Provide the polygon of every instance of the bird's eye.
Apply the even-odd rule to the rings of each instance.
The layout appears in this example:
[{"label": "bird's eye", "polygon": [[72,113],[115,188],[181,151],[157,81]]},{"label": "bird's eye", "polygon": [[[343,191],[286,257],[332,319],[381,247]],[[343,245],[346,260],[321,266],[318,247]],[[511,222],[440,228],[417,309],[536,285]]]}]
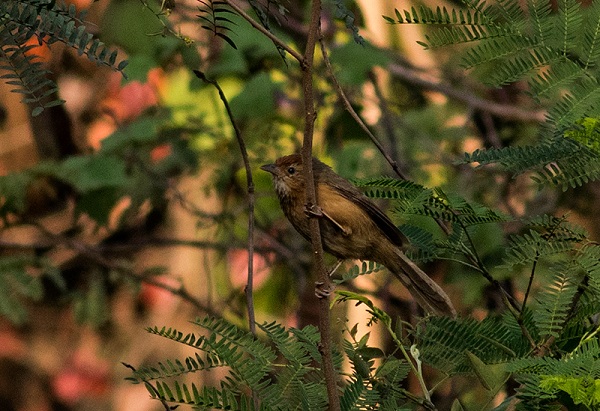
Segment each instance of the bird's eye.
[{"label": "bird's eye", "polygon": [[287,172],[291,175],[293,175],[296,171],[295,167],[289,167],[287,170]]}]

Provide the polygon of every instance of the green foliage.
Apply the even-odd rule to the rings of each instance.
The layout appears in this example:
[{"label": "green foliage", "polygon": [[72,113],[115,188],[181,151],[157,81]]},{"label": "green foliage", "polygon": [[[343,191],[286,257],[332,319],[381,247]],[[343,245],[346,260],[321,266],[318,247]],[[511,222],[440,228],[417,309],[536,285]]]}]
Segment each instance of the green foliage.
[{"label": "green foliage", "polygon": [[358,277],[362,275],[367,275],[384,269],[384,267],[379,264],[369,261],[363,261],[359,266],[358,263],[345,272],[339,280],[334,280],[335,283],[340,284],[349,281]]},{"label": "green foliage", "polygon": [[470,252],[469,237],[472,230],[481,225],[507,221],[508,217],[499,212],[472,201],[468,201],[455,194],[448,194],[440,188],[428,188],[407,180],[399,180],[388,178],[377,178],[355,182],[360,186],[366,187],[365,195],[375,198],[393,200],[394,204],[393,213],[402,221],[412,221],[415,216],[422,217],[450,227],[446,236],[441,239],[439,230],[433,231],[422,226],[418,226],[408,223],[400,226],[400,230],[406,236],[414,250],[407,251],[410,257],[420,261],[429,261],[435,259],[454,259]]},{"label": "green foliage", "polygon": [[[600,4],[594,1],[588,6],[573,0],[560,0],[555,12],[550,1],[528,1],[524,4],[511,0],[488,4],[484,1],[463,0],[464,9],[431,8],[422,6],[401,12],[397,10],[395,17],[384,17],[390,24],[426,24],[434,26],[422,44],[426,49],[461,44],[469,46],[462,58],[464,67],[474,70],[485,83],[496,87],[522,80],[527,81],[533,99],[549,108],[543,134],[547,140],[535,146],[480,150],[465,157],[466,162],[499,163],[516,174],[532,169],[537,182],[559,185],[565,188],[578,186],[599,177],[596,123],[600,117],[598,69],[600,61]],[[580,143],[575,145],[570,139]]]},{"label": "green foliage", "polygon": [[401,218],[412,215],[418,215],[440,220],[451,223],[457,223],[464,227],[495,222],[504,221],[508,218],[500,213],[475,202],[469,202],[457,195],[445,193],[441,188],[429,189],[410,181],[387,178],[378,178],[358,182],[358,185],[370,188],[364,193],[370,197],[395,200],[396,206],[394,212]]},{"label": "green foliage", "polygon": [[367,42],[363,41],[361,45],[353,43],[349,43],[336,48],[331,53],[331,61],[334,66],[344,68],[336,73],[336,77],[340,83],[345,86],[357,86],[361,85],[367,80],[369,71],[376,66],[384,66],[389,63],[390,59],[388,55]]},{"label": "green foliage", "polygon": [[[533,172],[532,179],[540,185],[549,184],[560,186],[565,190],[570,187],[574,188],[597,179],[600,175],[599,154],[569,138],[553,137],[532,146],[514,146],[497,149],[477,150],[470,154],[465,154],[464,163],[479,163],[479,166],[497,163],[510,172],[518,174],[528,171]],[[588,137],[578,135],[577,140],[583,140]]]},{"label": "green foliage", "polygon": [[28,318],[28,312],[26,302],[29,300],[38,301],[42,299],[44,294],[43,289],[43,282],[45,279],[49,280],[58,288],[64,290],[66,286],[60,272],[45,259],[34,256],[20,255],[18,256],[6,256],[0,259],[0,315],[4,316],[14,323],[19,324],[25,323]]},{"label": "green foliage", "polygon": [[237,49],[237,47],[235,43],[227,33],[231,31],[231,27],[227,26],[236,24],[229,18],[224,16],[235,14],[228,7],[225,1],[215,1],[209,0],[207,1],[199,0],[202,6],[197,7],[200,13],[198,16],[201,22],[200,27],[213,33],[213,35],[221,38],[227,42],[232,48]]},{"label": "green foliage", "polygon": [[121,72],[127,65],[126,61],[117,62],[117,50],[111,50],[90,33],[84,23],[85,12],[77,12],[75,5],[67,6],[64,1],[44,0],[7,0],[0,3],[0,71],[7,72],[0,77],[8,84],[16,87],[12,91],[23,95],[22,102],[34,105],[32,115],[38,115],[46,108],[61,104],[63,101],[56,98],[57,86],[49,77],[50,73],[33,53],[37,44],[50,46],[54,42],[61,42],[76,50],[79,55],[84,55],[95,64],[108,66]]},{"label": "green foliage", "polygon": [[[598,359],[597,326],[594,318],[600,310],[599,288],[600,280],[600,246],[587,243],[585,231],[560,217],[542,216],[526,221],[521,235],[515,235],[508,247],[503,270],[528,265],[532,281],[541,277],[546,284],[535,295],[535,303],[517,302],[501,315],[491,315],[481,320],[470,318],[425,317],[413,327],[393,319],[366,296],[352,291],[338,290],[335,303],[350,302],[365,306],[370,317],[367,326],[378,323],[385,327],[393,342],[391,355],[382,347],[370,345],[370,332],[360,336],[355,325],[347,331],[349,338],[341,343],[344,355],[352,369],[339,388],[342,410],[365,409],[393,410],[418,404],[427,405],[432,398],[422,371],[423,364],[438,371],[445,378],[464,376],[477,380],[490,402],[511,378],[522,384],[511,399],[519,399],[518,409],[553,410],[561,404],[583,404],[593,408],[597,402]],[[136,382],[145,384],[152,397],[169,402],[191,404],[200,408],[235,409],[325,409],[325,381],[320,369],[319,336],[315,328],[287,329],[275,323],[261,325],[262,339],[258,339],[223,320],[205,319],[194,323],[208,331],[208,335],[185,334],[177,330],[152,328],[150,332],[192,347],[199,352],[181,360],[167,360],[156,365],[139,368],[131,378]],[[490,212],[485,207],[404,181],[378,179],[363,183],[371,189],[370,195],[380,198],[394,198],[402,205],[408,197],[411,212],[430,219],[443,217],[450,221],[452,229],[443,241],[438,235],[422,236],[438,256],[451,247],[455,255],[463,254],[463,262],[478,260],[477,247],[468,241],[468,229],[479,225],[504,222],[505,217]],[[214,368],[225,368],[228,374],[218,387],[201,387],[178,380],[184,374],[208,371]],[[351,269],[338,283],[378,270],[378,265],[366,262]],[[415,376],[426,393],[424,398],[417,398],[402,387],[409,375]],[[339,374],[343,357],[336,353],[336,368]],[[258,408],[252,400],[251,391],[258,396]],[[485,271],[480,262],[470,267]],[[409,227],[408,233],[423,233]],[[409,210],[400,204],[399,210]],[[430,206],[436,211],[425,210]]]},{"label": "green foliage", "polygon": [[547,285],[538,296],[538,302],[540,305],[540,309],[534,311],[534,318],[540,334],[558,337],[563,328],[565,321],[570,313],[573,298],[577,290],[578,277],[571,278],[572,271],[565,267],[560,267],[553,282]]},{"label": "green foliage", "polygon": [[[592,334],[586,337],[576,349],[559,358],[546,357],[540,358],[530,358],[513,361],[508,365],[508,369],[515,374],[516,379],[523,385],[516,396],[530,406],[539,409],[553,409],[547,405],[554,403],[556,407],[556,400],[561,397],[561,393],[566,393],[573,405],[583,405],[588,409],[596,409],[600,404],[600,368],[598,360],[600,353],[600,347],[596,336]],[[520,409],[534,409],[521,406]]]},{"label": "green foliage", "polygon": [[343,0],[333,0],[334,6],[335,6],[334,11],[336,18],[343,21],[347,30],[351,32],[353,38],[356,43],[361,45],[365,45],[365,41],[363,37],[359,34],[359,30],[355,23],[355,17],[354,13],[350,10],[348,8]]},{"label": "green foliage", "polygon": [[457,319],[432,317],[423,321],[417,329],[416,335],[421,342],[421,353],[424,361],[445,373],[450,375],[475,371],[472,360],[473,356],[486,364],[497,364],[520,358],[528,353],[530,348],[520,329],[515,329],[508,326],[503,318],[489,317],[481,321],[470,319]]},{"label": "green foliage", "polygon": [[[193,333],[185,334],[173,329],[149,328],[149,332],[189,346],[198,351],[194,356],[181,361],[169,361],[135,371],[131,380],[137,383],[145,383],[152,397],[173,402],[191,404],[202,409],[326,409],[324,385],[321,384],[323,377],[319,368],[320,356],[317,346],[318,334],[314,327],[287,330],[274,323],[261,325],[260,329],[264,332],[270,343],[261,342],[248,333],[221,319],[206,318],[195,320],[194,324],[208,331],[209,336],[199,336]],[[199,389],[194,382],[190,385],[176,381],[171,384],[161,380],[193,372],[203,372],[214,368],[224,368],[228,374],[221,382],[219,387],[206,387]],[[251,391],[257,395],[261,403],[259,408],[254,407]],[[150,383],[158,379],[155,390]]]},{"label": "green foliage", "polygon": [[[12,214],[19,214],[25,211],[27,191],[31,185],[41,178],[50,178],[70,186],[78,196],[77,212],[86,213],[100,225],[106,225],[111,209],[125,194],[132,199],[132,212],[146,200],[151,200],[153,204],[160,204],[164,195],[164,185],[169,175],[183,168],[193,167],[196,161],[190,153],[190,148],[186,139],[186,133],[198,131],[193,127],[183,128],[167,125],[168,112],[153,115],[143,116],[103,140],[101,148],[97,153],[70,157],[62,161],[43,162],[23,171],[0,176],[0,187],[3,197],[3,202],[0,208],[0,217],[5,219]],[[152,150],[164,144],[170,151],[170,155],[159,161],[151,161]],[[100,193],[102,193],[102,201],[95,201]]]},{"label": "green foliage", "polygon": [[520,235],[511,236],[509,245],[504,262],[503,267],[507,268],[511,268],[515,265],[537,262],[540,258],[555,255],[569,251],[573,249],[575,245],[585,241],[586,235],[582,229],[565,222],[565,218],[559,218],[551,216],[542,216],[531,221],[526,228],[527,232]]},{"label": "green foliage", "polygon": [[[266,323],[259,326],[265,337],[263,342],[222,319],[206,318],[192,322],[208,332],[208,336],[200,336],[194,333],[185,334],[175,329],[149,328],[149,332],[188,346],[196,350],[195,354],[182,360],[169,360],[135,370],[129,380],[135,383],[144,383],[152,398],[173,402],[193,405],[201,409],[230,409],[235,410],[250,409],[273,410],[302,409],[306,410],[327,409],[324,377],[320,368],[319,334],[316,328],[309,326],[302,329],[287,329],[275,323]],[[347,340],[343,343],[344,352],[355,372],[346,380],[341,395],[342,410],[367,409],[379,409],[394,410],[407,403],[407,392],[400,386],[412,369],[406,361],[390,356],[385,356],[381,350],[368,345],[368,334],[358,340],[355,329],[348,332],[353,341]],[[227,374],[218,387],[198,387],[195,383],[189,384],[173,379],[191,373],[207,372],[217,368],[226,370]],[[339,373],[342,361],[341,354],[335,353],[334,363]],[[258,408],[253,402],[251,392],[255,394],[259,402]],[[375,359],[383,359],[379,366],[375,366]]]},{"label": "green foliage", "polygon": [[[128,220],[138,214],[142,206],[149,206],[155,209],[162,209],[167,200],[165,190],[168,185],[168,179],[186,169],[192,169],[196,164],[196,158],[190,148],[188,133],[198,132],[198,127],[181,127],[169,125],[169,112],[144,115],[103,140],[101,150],[89,155],[71,156],[62,161],[50,161],[39,163],[28,169],[0,177],[0,216],[6,228],[18,224],[23,215],[27,215],[28,197],[30,190],[38,185],[58,184],[68,189],[74,206],[73,221],[83,213],[96,223],[96,228],[108,228],[109,219],[116,205],[126,198],[130,200],[129,207],[122,213],[113,230],[117,231],[127,224]],[[27,320],[28,307],[26,301],[39,301],[46,296],[47,284],[52,284],[72,302],[76,320],[98,326],[104,324],[110,317],[110,312],[107,308],[109,296],[109,284],[113,285],[123,278],[113,271],[111,280],[107,279],[106,267],[97,267],[92,263],[89,272],[78,273],[82,288],[68,291],[65,284],[65,274],[44,257],[46,251],[58,246],[49,238],[50,243],[36,246],[25,252],[14,255],[7,253],[0,254],[0,314],[20,325]],[[153,160],[152,153],[158,147],[169,153],[161,160]],[[62,240],[68,243],[77,241],[77,227]]]},{"label": "green foliage", "polygon": [[596,78],[596,71],[600,56],[597,45],[600,41],[597,28],[600,20],[600,8],[596,2],[587,7],[573,0],[565,0],[558,2],[558,12],[553,12],[549,1],[529,1],[523,6],[516,1],[510,0],[492,4],[481,1],[466,0],[462,2],[466,9],[447,9],[443,7],[434,9],[423,6],[402,12],[396,11],[396,18],[386,17],[387,22],[403,24],[434,24],[439,28],[426,36],[425,47],[432,48],[463,43],[472,43],[463,59],[465,68],[478,68],[490,64],[494,65],[494,73],[487,73],[484,79],[488,84],[496,86],[513,82],[525,78],[529,83],[536,98],[546,98],[562,87],[569,86],[569,92],[550,111],[548,118],[549,126],[560,129],[573,123],[584,115],[597,116],[597,96],[600,91]]}]

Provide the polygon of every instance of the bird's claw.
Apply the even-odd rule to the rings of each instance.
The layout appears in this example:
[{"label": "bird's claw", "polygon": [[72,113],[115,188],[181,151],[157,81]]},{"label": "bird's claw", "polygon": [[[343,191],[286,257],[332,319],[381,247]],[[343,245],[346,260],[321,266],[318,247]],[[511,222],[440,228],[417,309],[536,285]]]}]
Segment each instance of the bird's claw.
[{"label": "bird's claw", "polygon": [[330,296],[334,288],[331,284],[326,284],[320,281],[315,283],[315,296],[320,299],[327,298]]},{"label": "bird's claw", "polygon": [[314,217],[318,217],[320,218],[324,216],[324,212],[323,212],[322,208],[315,204],[305,204],[305,208],[304,211],[307,217],[311,218]]}]

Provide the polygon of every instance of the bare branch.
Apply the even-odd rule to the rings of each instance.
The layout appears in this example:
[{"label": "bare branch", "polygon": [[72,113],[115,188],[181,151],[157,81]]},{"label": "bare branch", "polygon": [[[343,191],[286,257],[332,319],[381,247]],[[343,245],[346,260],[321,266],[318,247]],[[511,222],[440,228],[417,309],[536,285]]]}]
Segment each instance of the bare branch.
[{"label": "bare branch", "polygon": [[195,75],[205,82],[214,86],[218,92],[221,100],[225,108],[233,128],[241,153],[245,169],[247,182],[248,204],[248,270],[247,283],[245,289],[249,326],[251,333],[256,336],[256,325],[253,298],[253,275],[254,247],[254,206],[255,202],[254,185],[251,169],[246,146],[238,126],[234,119],[229,103],[222,89],[216,80],[210,80],[200,71],[194,70]]},{"label": "bare branch", "polygon": [[[319,318],[320,342],[319,348],[322,359],[322,366],[325,377],[328,396],[328,409],[334,411],[340,410],[340,402],[338,394],[337,374],[333,366],[332,349],[332,336],[330,314],[330,300],[329,293],[332,288],[331,280],[325,267],[323,256],[323,247],[321,239],[320,224],[317,218],[309,218],[311,241],[318,289],[325,291],[319,297]],[[306,199],[308,207],[317,206],[315,184],[312,165],[312,150],[314,130],[316,115],[314,98],[313,67],[315,47],[320,35],[321,0],[313,0],[311,6],[310,22],[304,57],[301,62],[305,120],[303,145],[302,150],[303,169],[306,186]]]},{"label": "bare branch", "polygon": [[191,304],[197,309],[210,315],[217,315],[217,311],[210,307],[205,305],[197,298],[188,292],[186,288],[182,285],[175,287],[164,283],[152,276],[146,276],[140,275],[135,272],[126,264],[106,258],[97,248],[62,235],[53,233],[37,222],[27,223],[37,228],[45,237],[49,238],[52,242],[61,244],[72,250],[76,251],[82,256],[92,261],[100,266],[130,278],[138,282],[142,282],[165,290],[176,296],[181,298]]},{"label": "bare branch", "polygon": [[475,95],[468,90],[455,88],[447,84],[425,72],[420,71],[397,64],[391,64],[386,67],[391,73],[407,82],[430,90],[437,91],[449,97],[462,102],[473,108],[507,119],[528,122],[544,122],[546,118],[546,113],[544,110],[532,111],[527,110],[511,105],[507,105],[498,103],[484,99]]}]

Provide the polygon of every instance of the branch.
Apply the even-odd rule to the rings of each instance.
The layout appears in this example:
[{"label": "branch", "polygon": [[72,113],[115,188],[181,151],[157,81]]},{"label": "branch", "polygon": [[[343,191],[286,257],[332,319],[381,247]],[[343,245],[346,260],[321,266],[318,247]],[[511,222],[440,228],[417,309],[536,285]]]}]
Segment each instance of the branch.
[{"label": "branch", "polygon": [[336,91],[346,110],[361,128],[366,133],[395,172],[401,179],[406,180],[407,178],[405,174],[400,169],[396,162],[386,151],[382,144],[377,138],[369,129],[354,109],[334,74],[334,71],[329,58],[322,37],[319,40],[323,58],[325,62],[331,79],[334,85]]},{"label": "branch", "polygon": [[[398,137],[396,131],[396,127],[390,111],[388,103],[382,91],[377,78],[373,70],[368,73],[369,80],[373,85],[375,94],[379,102],[381,110],[381,120],[383,128],[387,136],[390,153],[391,158],[400,163],[400,154],[398,151]],[[407,166],[405,163],[403,168],[402,164],[397,167],[406,170]]]},{"label": "branch", "polygon": [[505,119],[527,122],[544,122],[546,119],[546,111],[541,110],[535,111],[524,110],[518,107],[498,103],[481,98],[464,89],[455,88],[424,72],[402,66],[398,64],[391,64],[386,67],[391,73],[409,83],[431,90],[436,91],[456,100],[461,101],[469,106]]},{"label": "branch", "polygon": [[247,182],[248,204],[248,270],[247,283],[245,289],[249,326],[250,332],[256,337],[256,325],[253,298],[253,271],[254,249],[254,207],[255,201],[254,186],[250,164],[246,147],[239,128],[235,121],[228,101],[222,89],[216,80],[210,80],[200,71],[194,70],[195,75],[205,82],[214,86],[218,92],[221,100],[225,108],[234,131],[241,153],[245,169]]},{"label": "branch", "polygon": [[[322,366],[326,383],[328,398],[328,409],[334,411],[340,411],[340,403],[338,392],[337,375],[333,366],[332,349],[332,336],[330,314],[330,300],[329,293],[332,288],[331,280],[325,268],[319,220],[315,218],[310,218],[309,223],[314,262],[318,280],[317,286],[322,292],[318,299],[319,307],[319,319],[320,341],[319,349],[323,361]],[[316,194],[312,163],[312,151],[314,127],[316,116],[314,97],[313,70],[314,54],[317,41],[320,34],[321,0],[313,0],[311,6],[310,23],[304,56],[301,62],[305,120],[303,144],[302,148],[303,172],[304,173],[307,207],[317,206]]]},{"label": "branch", "polygon": [[301,64],[303,64],[304,57],[299,53],[288,45],[257,22],[234,2],[230,0],[225,0],[225,3],[231,7],[234,11],[247,21],[257,30],[263,34],[271,40],[274,44],[287,52],[291,55]]},{"label": "branch", "polygon": [[62,235],[53,233],[37,222],[29,222],[29,224],[35,227],[45,236],[49,238],[53,241],[64,245],[70,249],[76,251],[82,256],[92,261],[100,266],[113,271],[130,278],[138,282],[142,282],[165,290],[176,296],[181,298],[191,304],[197,309],[213,316],[217,316],[217,311],[210,307],[205,305],[198,299],[189,293],[182,284],[178,287],[174,287],[163,283],[153,277],[143,276],[136,273],[125,264],[104,257],[101,252],[97,249],[80,241],[73,240]]}]

